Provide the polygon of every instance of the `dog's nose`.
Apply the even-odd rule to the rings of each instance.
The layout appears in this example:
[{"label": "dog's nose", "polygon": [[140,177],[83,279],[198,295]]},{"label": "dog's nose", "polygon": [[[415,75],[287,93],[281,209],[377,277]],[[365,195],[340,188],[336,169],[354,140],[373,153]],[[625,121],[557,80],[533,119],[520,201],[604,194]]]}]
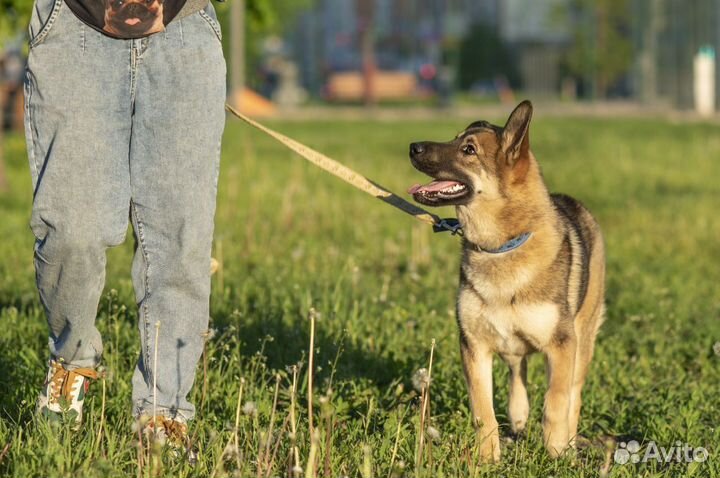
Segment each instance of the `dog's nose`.
[{"label": "dog's nose", "polygon": [[425,151],[425,148],[423,143],[419,143],[415,142],[417,143],[411,143],[410,146],[410,155],[413,156],[421,154]]}]

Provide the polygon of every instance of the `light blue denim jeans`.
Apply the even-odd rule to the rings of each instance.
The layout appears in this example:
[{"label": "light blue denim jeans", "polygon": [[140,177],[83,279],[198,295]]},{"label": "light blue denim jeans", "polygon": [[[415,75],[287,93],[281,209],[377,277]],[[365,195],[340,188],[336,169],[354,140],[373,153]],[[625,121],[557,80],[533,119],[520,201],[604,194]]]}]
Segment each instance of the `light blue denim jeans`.
[{"label": "light blue denim jeans", "polygon": [[[225,118],[226,72],[220,39],[220,30],[212,6],[171,24],[165,31],[141,40],[120,40],[109,38],[80,22],[61,0],[36,0],[30,27],[30,50],[25,87],[27,147],[34,191],[31,228],[36,238],[35,263],[37,284],[49,325],[51,357],[63,360],[67,368],[97,366],[102,354],[102,339],[94,324],[105,277],[106,250],[124,241],[130,219],[138,244],[132,266],[132,277],[138,306],[141,351],[132,382],[135,414],[153,412],[153,369],[157,370],[157,413],[191,420],[195,409],[188,399],[209,318],[210,260],[221,141]],[[156,325],[159,321],[157,364],[153,364]]]}]

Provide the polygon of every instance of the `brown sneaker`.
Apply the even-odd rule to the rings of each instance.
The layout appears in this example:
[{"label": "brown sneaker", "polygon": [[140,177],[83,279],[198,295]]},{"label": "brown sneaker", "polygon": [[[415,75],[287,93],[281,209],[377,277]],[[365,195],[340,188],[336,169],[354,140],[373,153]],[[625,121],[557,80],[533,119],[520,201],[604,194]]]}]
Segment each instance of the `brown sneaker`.
[{"label": "brown sneaker", "polygon": [[95,380],[100,376],[97,370],[90,368],[76,368],[68,371],[60,361],[52,359],[49,362],[49,369],[41,392],[37,402],[37,412],[49,419],[55,421],[64,417],[72,421],[77,428],[82,422],[84,400],[90,384],[90,380]]},{"label": "brown sneaker", "polygon": [[162,446],[166,446],[177,454],[184,452],[189,463],[193,465],[197,462],[198,454],[192,445],[190,437],[188,433],[188,427],[186,422],[180,418],[173,419],[162,415],[152,416],[143,415],[138,419],[142,428],[143,438],[150,443],[156,443]]}]

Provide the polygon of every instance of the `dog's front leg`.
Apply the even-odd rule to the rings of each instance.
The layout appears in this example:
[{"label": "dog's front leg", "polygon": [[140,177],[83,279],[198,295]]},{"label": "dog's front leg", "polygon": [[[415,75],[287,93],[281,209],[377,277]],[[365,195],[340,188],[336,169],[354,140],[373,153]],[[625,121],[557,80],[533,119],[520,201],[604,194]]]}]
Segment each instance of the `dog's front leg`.
[{"label": "dog's front leg", "polygon": [[547,450],[551,457],[556,458],[560,456],[569,445],[570,438],[569,433],[569,419],[570,397],[574,370],[576,346],[576,340],[574,334],[567,334],[560,340],[555,341],[546,351],[549,382],[548,390],[545,397],[543,428],[544,442]]},{"label": "dog's front leg", "polygon": [[467,339],[461,336],[461,351],[464,371],[469,393],[474,426],[476,426],[480,457],[483,462],[496,462],[500,460],[500,450],[498,424],[494,413],[493,402],[493,388],[492,369],[493,359],[492,352],[485,344],[469,343]]}]

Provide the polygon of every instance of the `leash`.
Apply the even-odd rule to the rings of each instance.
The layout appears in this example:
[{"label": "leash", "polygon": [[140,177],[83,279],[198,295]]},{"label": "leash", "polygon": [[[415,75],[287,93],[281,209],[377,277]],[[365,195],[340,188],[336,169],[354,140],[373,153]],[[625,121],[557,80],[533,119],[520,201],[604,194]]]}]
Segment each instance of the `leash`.
[{"label": "leash", "polygon": [[450,231],[452,235],[462,235],[462,230],[458,220],[453,218],[449,219],[443,219],[409,202],[344,165],[301,143],[292,139],[257,122],[226,104],[225,107],[230,113],[257,129],[272,137],[277,141],[315,165],[360,190],[396,208],[433,227],[434,232]]}]

